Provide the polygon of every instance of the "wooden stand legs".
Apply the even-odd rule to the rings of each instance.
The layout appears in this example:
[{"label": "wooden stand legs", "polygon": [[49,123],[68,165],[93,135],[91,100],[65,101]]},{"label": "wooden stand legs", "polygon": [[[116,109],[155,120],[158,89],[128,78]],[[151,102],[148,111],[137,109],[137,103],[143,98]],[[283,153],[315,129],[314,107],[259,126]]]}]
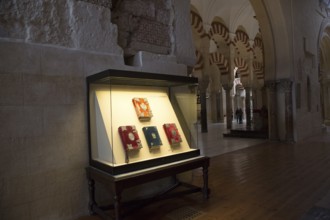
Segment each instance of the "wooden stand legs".
[{"label": "wooden stand legs", "polygon": [[[86,167],[89,189],[89,210],[91,215],[96,214],[105,219],[111,219],[120,220],[125,215],[131,213],[128,209],[132,209],[132,204],[137,207],[140,207],[151,203],[158,200],[171,198],[176,196],[180,196],[191,193],[202,192],[204,199],[209,199],[208,176],[209,157],[198,157],[196,158],[178,163],[174,163],[167,166],[152,170],[143,170],[135,172],[127,173],[123,176],[117,175],[113,175],[93,167]],[[155,195],[154,197],[141,199],[132,201],[122,202],[122,194],[123,190],[166,177],[176,177],[177,174],[191,170],[203,167],[203,186],[201,187],[195,186],[191,184],[178,181],[161,195]],[[96,201],[95,194],[95,181],[102,184],[105,188],[109,189],[109,192],[112,197],[112,204],[105,206],[99,206]],[[185,187],[185,190],[174,190],[176,187]],[[105,212],[111,209],[113,218]]]},{"label": "wooden stand legs", "polygon": [[208,186],[208,166],[203,166],[203,186],[202,191],[204,198],[204,199],[208,199],[209,198],[209,194],[210,192]]},{"label": "wooden stand legs", "polygon": [[95,181],[92,179],[88,177],[88,182],[89,188],[88,186],[89,192],[89,211],[90,215],[92,215],[96,214],[93,209],[93,206],[96,206],[95,195]]}]

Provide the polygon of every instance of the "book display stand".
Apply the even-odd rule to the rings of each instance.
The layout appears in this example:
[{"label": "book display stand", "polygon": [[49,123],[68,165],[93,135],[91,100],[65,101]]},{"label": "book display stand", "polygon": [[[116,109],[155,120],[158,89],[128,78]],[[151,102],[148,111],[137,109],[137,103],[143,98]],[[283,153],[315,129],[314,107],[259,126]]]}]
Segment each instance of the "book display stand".
[{"label": "book display stand", "polygon": [[[88,126],[89,140],[89,165],[86,169],[89,186],[90,201],[89,206],[91,214],[96,213],[105,218],[121,219],[134,204],[147,204],[148,202],[194,192],[202,192],[205,199],[209,197],[208,180],[208,174],[209,158],[201,155],[197,145],[198,141],[197,122],[197,90],[198,82],[197,78],[180,76],[127,71],[115,70],[111,69],[87,77]],[[121,197],[123,191],[129,188],[154,181],[166,177],[173,178],[173,183],[165,193],[160,194],[137,201],[123,202]],[[203,186],[194,186],[187,183],[183,183],[177,179],[175,175],[201,167],[203,171]],[[108,190],[113,203],[107,206],[100,206],[96,200],[95,190],[96,186],[95,181],[101,184]],[[185,186],[186,190],[175,190],[180,186]],[[106,210],[112,210],[109,215]]]}]

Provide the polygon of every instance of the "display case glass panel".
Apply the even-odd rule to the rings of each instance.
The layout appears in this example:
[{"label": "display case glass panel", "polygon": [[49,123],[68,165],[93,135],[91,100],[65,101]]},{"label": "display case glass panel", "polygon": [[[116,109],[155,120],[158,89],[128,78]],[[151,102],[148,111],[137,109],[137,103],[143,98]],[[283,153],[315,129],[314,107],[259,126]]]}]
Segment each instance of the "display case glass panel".
[{"label": "display case glass panel", "polygon": [[197,122],[197,78],[159,74],[114,70],[107,70],[87,77],[88,97],[89,137],[89,148],[90,164],[112,174],[119,174],[166,164],[199,156],[200,152],[197,145],[198,141]]}]

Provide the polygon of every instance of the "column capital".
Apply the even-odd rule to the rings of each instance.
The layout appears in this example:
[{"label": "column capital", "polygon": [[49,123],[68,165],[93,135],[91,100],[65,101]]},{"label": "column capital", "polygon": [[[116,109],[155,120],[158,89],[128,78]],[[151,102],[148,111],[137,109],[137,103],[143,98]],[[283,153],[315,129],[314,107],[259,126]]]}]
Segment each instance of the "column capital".
[{"label": "column capital", "polygon": [[292,80],[288,79],[282,79],[277,82],[277,83],[280,91],[289,92],[291,92],[292,87],[293,83]]},{"label": "column capital", "polygon": [[265,81],[265,87],[271,91],[274,92],[276,91],[277,82],[274,80],[270,80],[272,81]]},{"label": "column capital", "polygon": [[206,91],[207,88],[209,84],[209,77],[204,75],[205,76],[201,76],[203,77],[199,78],[198,82],[199,88],[201,91]]},{"label": "column capital", "polygon": [[226,90],[231,90],[233,88],[233,84],[224,84],[221,86],[225,89],[224,90],[228,91]]},{"label": "column capital", "polygon": [[330,86],[330,79],[322,79],[320,82],[320,84],[326,86]]}]

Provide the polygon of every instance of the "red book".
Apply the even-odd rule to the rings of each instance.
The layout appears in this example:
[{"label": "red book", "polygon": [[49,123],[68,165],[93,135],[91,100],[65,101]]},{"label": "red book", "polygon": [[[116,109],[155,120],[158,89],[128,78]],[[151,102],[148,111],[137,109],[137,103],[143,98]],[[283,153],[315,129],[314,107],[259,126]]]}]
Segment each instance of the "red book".
[{"label": "red book", "polygon": [[163,125],[163,127],[165,131],[167,138],[170,144],[171,145],[176,146],[174,145],[179,145],[182,140],[178,130],[175,124],[176,123],[167,123]]},{"label": "red book", "polygon": [[148,101],[147,98],[133,98],[132,101],[135,108],[136,113],[140,121],[141,120],[150,120],[153,115]]},{"label": "red book", "polygon": [[135,127],[136,126],[120,126],[118,129],[123,146],[126,151],[129,150],[134,150],[142,148],[142,146],[141,141],[138,135],[138,133]]}]

